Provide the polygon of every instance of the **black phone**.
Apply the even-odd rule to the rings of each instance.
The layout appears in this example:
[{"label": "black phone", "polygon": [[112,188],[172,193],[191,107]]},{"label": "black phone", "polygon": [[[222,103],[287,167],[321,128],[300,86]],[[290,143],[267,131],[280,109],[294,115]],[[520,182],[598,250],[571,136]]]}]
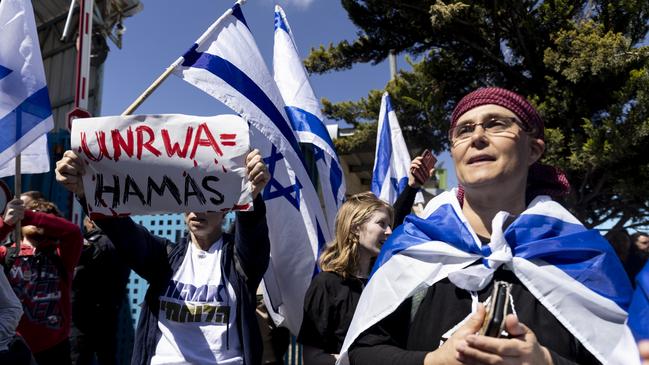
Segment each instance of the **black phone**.
[{"label": "black phone", "polygon": [[501,337],[504,329],[505,318],[508,313],[510,304],[510,299],[511,285],[512,284],[500,281],[494,282],[494,287],[486,309],[487,313],[479,334],[492,337]]}]

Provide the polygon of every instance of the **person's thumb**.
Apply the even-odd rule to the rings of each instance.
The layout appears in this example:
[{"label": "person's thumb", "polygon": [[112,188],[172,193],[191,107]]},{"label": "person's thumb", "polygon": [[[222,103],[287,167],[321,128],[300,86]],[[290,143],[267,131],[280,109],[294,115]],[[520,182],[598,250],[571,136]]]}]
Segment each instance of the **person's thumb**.
[{"label": "person's thumb", "polygon": [[506,318],[505,323],[505,328],[507,332],[512,337],[517,337],[524,336],[528,332],[528,328],[518,320],[517,316],[512,314],[508,314]]},{"label": "person's thumb", "polygon": [[457,331],[466,334],[473,334],[479,331],[482,326],[486,313],[485,308],[483,304],[478,304],[477,310],[473,313],[462,327]]}]

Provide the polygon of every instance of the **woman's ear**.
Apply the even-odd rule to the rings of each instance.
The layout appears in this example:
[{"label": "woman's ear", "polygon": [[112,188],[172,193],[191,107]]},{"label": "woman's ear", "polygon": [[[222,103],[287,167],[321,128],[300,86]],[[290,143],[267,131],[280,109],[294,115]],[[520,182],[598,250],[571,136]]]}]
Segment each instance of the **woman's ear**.
[{"label": "woman's ear", "polygon": [[530,138],[530,153],[529,157],[528,166],[530,166],[539,160],[543,154],[545,150],[545,143],[542,139],[536,138]]}]

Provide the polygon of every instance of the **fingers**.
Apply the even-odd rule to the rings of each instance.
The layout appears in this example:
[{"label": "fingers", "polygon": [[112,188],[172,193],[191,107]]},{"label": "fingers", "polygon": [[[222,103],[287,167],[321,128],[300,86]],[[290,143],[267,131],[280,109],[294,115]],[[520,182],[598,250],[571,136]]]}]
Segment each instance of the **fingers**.
[{"label": "fingers", "polygon": [[435,168],[427,169],[422,157],[419,156],[411,161],[409,172],[409,185],[412,187],[418,188],[429,180]]},{"label": "fingers", "polygon": [[517,317],[513,315],[509,315],[506,319],[506,328],[514,338],[497,338],[478,335],[473,334],[466,336],[464,340],[459,342],[457,346],[458,356],[458,360],[468,364],[473,362],[491,364],[507,364],[514,363],[519,364],[523,363],[532,364],[553,364],[552,357],[547,348],[539,344],[534,333],[526,326],[518,321]]},{"label": "fingers", "polygon": [[519,322],[517,316],[512,314],[508,314],[505,320],[505,328],[511,337],[518,337],[523,336],[529,331],[527,327],[523,324]]},{"label": "fingers", "polygon": [[489,364],[501,364],[505,363],[504,357],[496,353],[484,352],[475,348],[472,348],[468,343],[464,341],[460,341],[457,347],[457,360],[463,363],[468,365]]},{"label": "fingers", "polygon": [[259,152],[259,150],[255,149],[246,156],[246,160],[247,178],[251,182],[252,186],[252,192],[254,197],[263,189],[270,179],[270,175],[266,166]]},{"label": "fingers", "polygon": [[246,166],[248,179],[251,180],[257,175],[264,170],[265,166],[261,158],[261,156],[257,155],[248,161]]},{"label": "fingers", "polygon": [[66,180],[74,177],[83,175],[85,172],[85,168],[83,164],[81,159],[72,151],[68,149],[60,160],[56,162],[56,173],[57,181],[62,182]]},{"label": "fingers", "polygon": [[7,203],[3,219],[7,224],[11,225],[15,225],[16,223],[24,218],[24,213],[25,209],[23,201],[17,198],[12,200]]},{"label": "fingers", "polygon": [[257,157],[260,159],[261,159],[261,155],[259,150],[258,149],[254,149],[248,153],[246,157],[246,165],[249,166],[250,162]]},{"label": "fingers", "polygon": [[246,158],[246,162],[247,176],[250,182],[256,183],[262,181],[264,177],[264,175],[268,173],[267,168],[263,161],[261,156],[258,150],[254,150],[250,152]]},{"label": "fingers", "polygon": [[[467,344],[472,348],[485,352],[495,353],[504,356],[518,357],[523,355],[527,349],[521,346],[525,343],[519,340],[505,339],[471,334],[465,338]],[[520,323],[515,315],[511,314],[505,318],[506,329],[511,337],[524,337],[531,332],[524,324]]]},{"label": "fingers", "polygon": [[474,334],[478,332],[482,326],[486,313],[485,308],[483,304],[478,304],[478,307],[475,313],[474,312],[464,325],[458,329],[457,333],[461,334],[461,336],[465,336],[470,334]]},{"label": "fingers", "polygon": [[415,169],[420,167],[424,164],[422,162],[422,158],[423,157],[419,156],[417,157],[411,161],[411,166],[410,164],[411,169]]},{"label": "fingers", "polygon": [[85,173],[85,167],[82,160],[72,151],[68,149],[60,160],[56,162],[56,170],[55,168],[56,181],[63,185],[68,190],[78,195],[79,197],[83,197],[83,182],[82,177]]},{"label": "fingers", "polygon": [[466,343],[469,347],[483,352],[487,352],[500,355],[501,356],[518,357],[523,355],[523,352],[521,348],[521,341],[517,340],[499,338],[477,335],[470,335],[465,338]]}]

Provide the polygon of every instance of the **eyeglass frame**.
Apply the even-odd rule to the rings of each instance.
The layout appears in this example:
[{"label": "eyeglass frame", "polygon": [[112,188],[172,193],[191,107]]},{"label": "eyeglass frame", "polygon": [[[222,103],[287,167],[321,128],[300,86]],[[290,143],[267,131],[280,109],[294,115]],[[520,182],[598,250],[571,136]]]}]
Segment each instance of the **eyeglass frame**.
[{"label": "eyeglass frame", "polygon": [[[528,134],[534,134],[536,130],[516,117],[511,117],[496,115],[490,115],[487,119],[477,123],[475,122],[459,123],[449,129],[447,137],[453,147],[457,142],[462,141],[469,140],[479,125],[483,128],[485,134],[494,135],[493,131],[490,133],[487,128],[484,127],[484,124],[495,120],[499,120],[506,121],[511,124],[507,129],[502,131],[502,132],[506,132],[514,125],[518,125],[520,129],[524,132]],[[452,136],[453,131],[459,127],[466,126],[471,125],[474,127],[468,137],[457,140],[454,140]],[[500,131],[499,133],[495,133],[495,135],[501,133]]]}]

